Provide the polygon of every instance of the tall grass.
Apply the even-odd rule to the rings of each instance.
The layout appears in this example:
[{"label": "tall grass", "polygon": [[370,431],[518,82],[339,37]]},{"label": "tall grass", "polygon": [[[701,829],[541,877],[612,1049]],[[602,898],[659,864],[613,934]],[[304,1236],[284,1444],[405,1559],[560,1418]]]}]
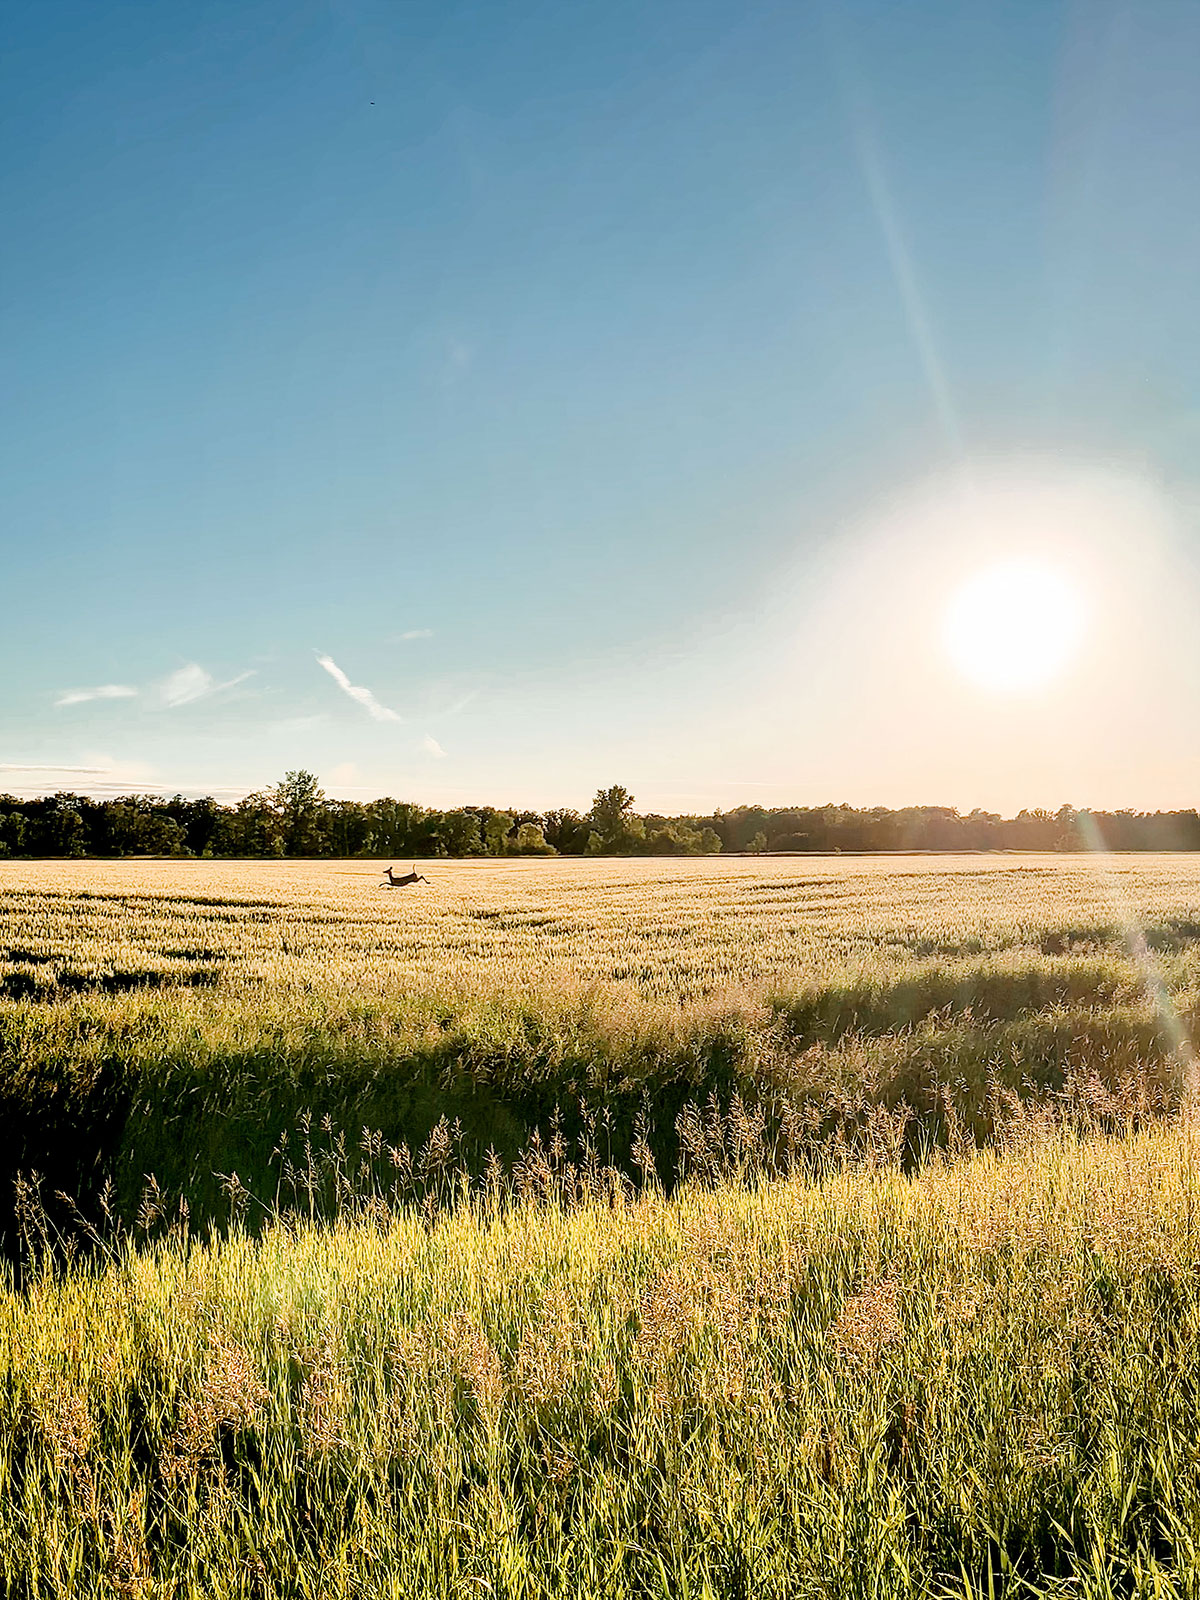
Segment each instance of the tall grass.
[{"label": "tall grass", "polygon": [[[1135,857],[1099,872],[1089,858],[448,863],[432,867],[429,889],[382,891],[367,863],[0,863],[0,1111],[8,1136],[0,1152],[0,1191],[23,1171],[86,1200],[112,1181],[123,1214],[132,1217],[147,1173],[206,1213],[221,1207],[216,1174],[235,1172],[256,1195],[270,1194],[272,1149],[303,1110],[419,1148],[443,1116],[458,1121],[477,1168],[491,1147],[509,1163],[558,1108],[570,1120],[581,1098],[607,1107],[616,1145],[630,1148],[637,1116],[649,1106],[656,1162],[665,1179],[677,1163],[676,1117],[692,1099],[818,1107],[831,1091],[916,1110],[929,1137],[942,1136],[941,1091],[951,1083],[977,1136],[988,1132],[990,1083],[1041,1093],[1091,1073],[1114,1087],[1130,1072],[1152,1076],[1162,1096],[1178,1086],[1178,1037],[1164,1006],[1188,1023],[1200,994],[1200,872],[1189,857]],[[1130,952],[1131,922],[1146,939]]]},{"label": "tall grass", "polygon": [[1186,1038],[1200,993],[1200,870],[1187,859],[1141,859],[1098,874],[1089,861],[530,863],[439,868],[429,894],[390,895],[347,865],[90,865],[64,886],[61,867],[0,863],[0,1178],[22,1176],[7,1241],[24,1259],[0,1270],[0,1593],[33,1597],[671,1597],[1200,1596],[1200,1142]]},{"label": "tall grass", "polygon": [[162,1237],[0,1292],[0,1582],[15,1596],[640,1596],[1193,1595],[1200,1591],[1200,1135],[1188,1116],[1104,1135],[1013,1107],[997,1148],[944,1155],[908,1176],[890,1160],[899,1143],[882,1118],[855,1158],[831,1153],[819,1171],[754,1181],[726,1133],[727,1159],[666,1194],[649,1188],[484,1184],[435,1209],[350,1191],[332,1225],[281,1212],[257,1237],[240,1228],[200,1241],[177,1222]]}]

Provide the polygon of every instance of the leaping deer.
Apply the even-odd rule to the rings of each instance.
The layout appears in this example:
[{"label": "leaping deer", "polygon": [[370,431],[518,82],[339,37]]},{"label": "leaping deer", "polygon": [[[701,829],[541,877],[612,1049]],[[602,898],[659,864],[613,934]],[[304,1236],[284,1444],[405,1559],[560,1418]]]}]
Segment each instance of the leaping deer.
[{"label": "leaping deer", "polygon": [[410,885],[418,882],[427,883],[427,879],[417,873],[414,862],[412,871],[408,874],[397,876],[390,865],[386,870],[384,876],[388,884],[393,887],[401,887]]}]

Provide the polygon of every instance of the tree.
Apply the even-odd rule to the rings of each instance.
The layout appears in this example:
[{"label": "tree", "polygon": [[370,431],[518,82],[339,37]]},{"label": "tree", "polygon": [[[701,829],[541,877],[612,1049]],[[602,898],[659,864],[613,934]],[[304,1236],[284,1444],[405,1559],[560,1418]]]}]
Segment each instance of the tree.
[{"label": "tree", "polygon": [[435,849],[437,853],[455,857],[477,855],[481,852],[480,819],[474,811],[456,809],[437,815],[434,829]]},{"label": "tree", "polygon": [[749,853],[760,854],[766,851],[767,847],[767,837],[763,831],[759,829],[747,843],[746,848]]},{"label": "tree", "polygon": [[1071,851],[1081,848],[1077,815],[1072,806],[1064,803],[1054,817],[1058,827],[1055,848],[1062,851]]},{"label": "tree", "polygon": [[501,811],[494,811],[485,819],[484,828],[486,840],[486,848],[489,855],[499,856],[506,853],[508,837],[514,826],[514,819],[511,814]]},{"label": "tree", "polygon": [[20,854],[24,848],[26,825],[24,816],[17,810],[8,813],[0,812],[0,855]]},{"label": "tree", "polygon": [[82,809],[86,802],[79,796],[64,791],[31,803],[33,826],[28,833],[28,846],[30,854],[41,855],[78,857],[88,854],[89,844]]},{"label": "tree", "polygon": [[[645,840],[645,825],[641,818],[632,815],[633,795],[621,785],[614,785],[609,788],[597,791],[588,819],[599,838],[601,853],[626,853],[638,849]],[[590,835],[587,847],[588,853],[593,853]]]},{"label": "tree", "polygon": [[98,853],[117,856],[155,855],[180,856],[189,854],[184,826],[170,814],[163,802],[144,796],[131,796],[108,801],[98,808],[100,815],[92,829],[92,847]]},{"label": "tree", "polygon": [[[644,848],[652,855],[695,855],[716,853],[721,850],[721,837],[710,827],[696,828],[690,818],[654,818],[647,832]],[[631,823],[642,819],[630,819]]]},{"label": "tree", "polygon": [[550,810],[544,815],[543,830],[547,842],[561,854],[578,854],[585,852],[589,831],[588,822],[577,812],[571,809]]},{"label": "tree", "polygon": [[177,794],[166,803],[165,810],[184,830],[186,850],[196,856],[209,856],[213,854],[223,812],[221,805],[212,796],[191,800]]},{"label": "tree", "polygon": [[752,847],[750,842],[757,831],[765,834],[768,822],[772,820],[763,808],[755,806],[741,806],[719,818],[713,817],[727,850],[743,851]]},{"label": "tree", "polygon": [[249,857],[279,857],[285,853],[282,822],[272,794],[252,793],[241,799],[233,809],[224,811],[212,847],[214,855]]},{"label": "tree", "polygon": [[325,805],[324,833],[334,853],[343,858],[374,854],[374,836],[371,816],[367,807],[357,801],[333,800]]},{"label": "tree", "polygon": [[303,770],[288,771],[269,794],[281,819],[284,853],[291,855],[320,855],[325,842],[323,825],[324,820],[325,796],[314,773]]},{"label": "tree", "polygon": [[557,853],[553,846],[547,843],[541,827],[535,823],[527,821],[521,823],[517,831],[516,844],[516,853],[520,855],[552,855]]},{"label": "tree", "polygon": [[592,823],[603,837],[619,834],[625,820],[633,805],[634,796],[621,785],[614,785],[609,788],[597,790],[589,816]]},{"label": "tree", "polygon": [[419,847],[418,842],[425,837],[427,813],[425,809],[417,805],[385,798],[370,802],[366,808],[370,821],[373,845],[381,854],[395,856],[413,855]]}]

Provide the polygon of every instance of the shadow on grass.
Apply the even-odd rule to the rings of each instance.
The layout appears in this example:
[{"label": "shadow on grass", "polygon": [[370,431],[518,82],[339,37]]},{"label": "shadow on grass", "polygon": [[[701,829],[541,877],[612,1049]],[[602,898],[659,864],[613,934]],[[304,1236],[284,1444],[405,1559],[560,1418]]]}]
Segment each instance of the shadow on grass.
[{"label": "shadow on grass", "polygon": [[489,1009],[433,1000],[401,1017],[364,1008],[332,1016],[315,1010],[270,1018],[246,1015],[244,996],[223,1012],[206,1010],[224,1001],[197,996],[190,1012],[168,1010],[161,996],[82,996],[53,1006],[0,1006],[0,1115],[8,1135],[0,1149],[0,1228],[10,1252],[16,1246],[12,1195],[18,1174],[39,1173],[47,1196],[60,1189],[94,1212],[107,1184],[119,1218],[132,1219],[150,1173],[168,1194],[185,1195],[198,1223],[227,1213],[221,1175],[231,1175],[264,1205],[274,1201],[279,1177],[278,1146],[306,1116],[344,1134],[352,1147],[366,1128],[415,1153],[442,1119],[454,1125],[458,1157],[471,1172],[481,1172],[491,1151],[510,1169],[537,1132],[577,1139],[587,1127],[586,1105],[598,1113],[599,1160],[630,1172],[637,1131],[644,1128],[659,1175],[670,1186],[679,1161],[678,1117],[688,1105],[743,1103],[804,1113],[815,1128],[875,1105],[913,1109],[909,1157],[946,1137],[945,1091],[951,1087],[961,1121],[980,1143],[990,1137],[997,1088],[1037,1096],[1090,1073],[1111,1089],[1137,1078],[1165,1095],[1178,1076],[1170,1042],[1142,997],[1128,962],[1064,957],[1020,962],[943,964],[888,982],[877,978],[693,1013],[661,1009],[639,1016],[583,999],[550,1007],[535,997]]}]

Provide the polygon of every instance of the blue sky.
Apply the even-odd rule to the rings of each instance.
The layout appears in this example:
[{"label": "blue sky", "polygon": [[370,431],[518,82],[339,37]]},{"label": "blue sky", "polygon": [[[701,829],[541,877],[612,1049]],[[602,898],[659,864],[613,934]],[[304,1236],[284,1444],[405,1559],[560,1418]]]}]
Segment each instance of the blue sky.
[{"label": "blue sky", "polygon": [[[299,3],[40,3],[11,6],[0,96],[0,197],[10,236],[0,267],[4,623],[0,636],[0,788],[245,792],[303,765],[344,794],[585,806],[598,784],[620,781],[663,809],[770,802],[1171,805],[1200,803],[1200,765],[1181,733],[1200,711],[1193,655],[1197,329],[1200,11],[1191,3],[828,0],[828,4]],[[1008,540],[1087,576],[1092,632],[1074,671],[1018,701],[981,692],[932,647],[954,575],[1004,554]],[[964,472],[985,489],[982,514],[943,515]]]}]

